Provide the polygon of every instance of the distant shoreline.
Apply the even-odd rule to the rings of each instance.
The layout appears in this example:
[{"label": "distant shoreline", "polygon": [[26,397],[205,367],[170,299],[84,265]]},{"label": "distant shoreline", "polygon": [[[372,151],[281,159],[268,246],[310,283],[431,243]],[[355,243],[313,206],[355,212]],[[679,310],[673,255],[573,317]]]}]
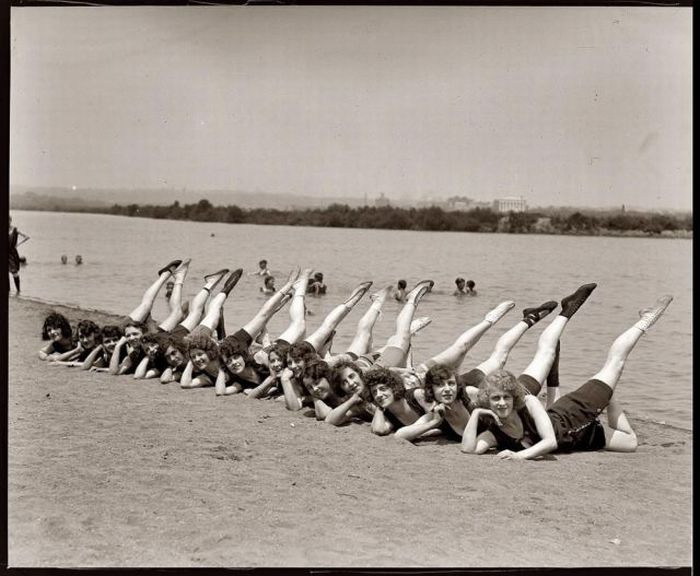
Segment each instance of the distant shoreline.
[{"label": "distant shoreline", "polygon": [[692,214],[683,217],[656,213],[613,211],[600,213],[592,211],[578,211],[565,215],[548,210],[525,212],[496,213],[489,209],[479,208],[467,211],[446,211],[439,207],[419,208],[398,208],[393,206],[352,208],[346,205],[333,204],[323,209],[282,210],[262,208],[244,209],[234,205],[214,206],[205,199],[195,204],[180,205],[176,200],[171,206],[130,204],[126,206],[116,204],[107,208],[89,206],[11,207],[16,210],[104,214],[156,219],[237,224],[276,225],[368,229],[558,235],[689,239],[693,238]]}]

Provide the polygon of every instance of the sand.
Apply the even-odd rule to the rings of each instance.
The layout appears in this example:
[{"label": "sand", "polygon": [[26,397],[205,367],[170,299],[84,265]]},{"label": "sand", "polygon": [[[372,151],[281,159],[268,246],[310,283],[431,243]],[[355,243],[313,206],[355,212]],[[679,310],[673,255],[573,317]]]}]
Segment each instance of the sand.
[{"label": "sand", "polygon": [[[691,432],[649,422],[633,421],[641,443],[636,454],[590,453],[551,456],[541,461],[510,462],[462,454],[456,444],[433,439],[416,445],[372,435],[367,424],[336,428],[315,420],[307,411],[292,414],[279,402],[235,396],[216,398],[213,389],[181,390],[178,385],[91,373],[41,362],[36,353],[41,346],[40,329],[49,305],[12,296],[9,302],[9,382],[8,491],[9,565],[41,567],[150,566],[342,566],[461,567],[508,566],[689,566],[691,562]],[[102,323],[112,318],[108,314],[54,306],[73,322],[86,317]]]}]

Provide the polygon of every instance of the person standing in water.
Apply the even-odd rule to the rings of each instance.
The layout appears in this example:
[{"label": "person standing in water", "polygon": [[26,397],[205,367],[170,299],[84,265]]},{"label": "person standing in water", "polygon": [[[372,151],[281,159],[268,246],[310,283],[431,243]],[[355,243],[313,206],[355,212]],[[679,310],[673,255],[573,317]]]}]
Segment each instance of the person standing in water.
[{"label": "person standing in water", "polygon": [[[8,258],[9,272],[13,277],[14,284],[18,295],[20,294],[20,276],[19,272],[20,266],[20,258],[17,249],[18,246],[29,239],[29,236],[22,233],[14,226],[12,224],[12,218],[10,215],[9,220],[9,241]],[[11,287],[8,280],[8,294],[10,291]],[[20,236],[23,240],[19,240]]]}]

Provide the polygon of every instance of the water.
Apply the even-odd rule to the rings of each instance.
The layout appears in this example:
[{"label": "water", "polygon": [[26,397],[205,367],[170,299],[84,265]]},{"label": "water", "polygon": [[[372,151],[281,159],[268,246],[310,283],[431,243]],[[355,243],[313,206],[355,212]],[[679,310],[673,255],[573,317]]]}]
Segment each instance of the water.
[{"label": "water", "polygon": [[[471,350],[462,368],[467,369],[487,358],[497,338],[520,318],[520,309],[552,299],[559,300],[585,282],[598,282],[597,290],[570,323],[562,339],[561,379],[564,392],[581,384],[601,368],[612,340],[637,320],[637,310],[653,303],[660,294],[671,293],[676,297],[664,316],[639,343],[627,363],[617,394],[631,415],[660,421],[690,429],[692,416],[692,244],[689,240],[364,230],[183,222],[87,214],[13,211],[13,222],[32,239],[18,249],[29,260],[22,272],[23,295],[126,315],[139,303],[144,290],[156,277],[156,270],[174,258],[193,258],[183,295],[190,298],[200,288],[202,275],[224,267],[256,271],[258,259],[266,258],[280,286],[293,265],[311,266],[324,273],[328,296],[307,299],[311,313],[307,326],[313,331],[327,311],[344,299],[358,282],[370,279],[379,287],[405,277],[410,287],[421,278],[435,279],[435,290],[422,301],[418,315],[429,315],[434,322],[414,339],[414,360],[423,360],[449,345],[463,330],[479,321],[489,309],[504,299],[515,299],[517,306]],[[265,299],[259,292],[260,278],[246,275],[227,301],[225,311],[227,330],[231,332],[252,317]],[[512,352],[507,367],[518,374],[532,358],[544,321],[528,332]],[[332,350],[341,352],[349,342],[367,302],[362,302],[340,326]],[[391,333],[399,303],[388,302],[374,332],[376,344],[381,344]],[[474,279],[479,296],[460,300],[452,296],[455,276]],[[273,337],[285,328],[289,318],[284,310],[268,324]],[[161,321],[168,314],[164,295],[159,296],[152,316]],[[73,264],[76,253],[83,255],[83,266]],[[70,258],[67,266],[60,263],[62,253]],[[37,335],[42,320],[37,317]]]}]

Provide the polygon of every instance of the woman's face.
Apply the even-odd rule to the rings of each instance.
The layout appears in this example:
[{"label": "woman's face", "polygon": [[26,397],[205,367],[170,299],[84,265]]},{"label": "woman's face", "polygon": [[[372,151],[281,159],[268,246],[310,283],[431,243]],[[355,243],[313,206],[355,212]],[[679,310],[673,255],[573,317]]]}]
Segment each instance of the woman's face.
[{"label": "woman's face", "polygon": [[284,363],[281,357],[274,352],[270,352],[268,356],[268,360],[270,369],[277,373],[284,369]]},{"label": "woman's face", "polygon": [[514,399],[511,393],[498,389],[492,389],[489,395],[489,404],[491,409],[499,418],[503,419],[507,417],[512,413],[514,404]]},{"label": "woman's face", "polygon": [[349,367],[343,367],[340,372],[340,384],[341,388],[345,394],[361,394],[365,389],[365,384],[361,377],[356,371]]},{"label": "woman's face", "polygon": [[205,350],[195,348],[190,351],[190,358],[195,368],[199,370],[203,370],[208,364],[210,360]]},{"label": "woman's face", "polygon": [[330,384],[326,378],[315,379],[309,378],[304,378],[303,383],[313,396],[322,400],[326,399],[330,396],[331,392]]},{"label": "woman's face", "polygon": [[63,338],[63,334],[61,328],[57,326],[50,326],[47,328],[47,332],[49,339],[55,342],[59,341]]},{"label": "woman's face", "polygon": [[371,390],[372,396],[375,402],[380,408],[385,409],[394,402],[395,402],[396,398],[392,389],[388,384],[381,383],[373,386]]},{"label": "woman's face", "polygon": [[93,349],[96,345],[96,333],[89,333],[81,332],[79,335],[79,340],[81,345],[84,350],[89,350]]},{"label": "woman's face", "polygon": [[246,366],[246,363],[243,355],[235,354],[224,358],[223,357],[224,363],[230,372],[234,374],[238,374],[242,373]]},{"label": "woman's face", "polygon": [[292,371],[294,378],[299,378],[303,374],[305,367],[306,362],[302,359],[295,359],[288,355],[287,360],[287,367]]},{"label": "woman's face", "polygon": [[167,361],[170,366],[174,368],[178,368],[186,363],[186,359],[184,355],[174,346],[170,345],[166,350],[165,355]]},{"label": "woman's face", "polygon": [[125,330],[125,336],[127,340],[127,343],[133,347],[135,347],[140,344],[141,337],[143,336],[143,332],[140,328],[133,326],[128,326]]},{"label": "woman's face", "polygon": [[103,349],[109,353],[113,352],[119,339],[119,336],[105,336],[102,341]]},{"label": "woman's face", "polygon": [[145,349],[146,354],[152,361],[157,356],[158,350],[158,345],[155,343],[151,342],[151,343],[146,344]]},{"label": "woman's face", "polygon": [[458,388],[455,377],[451,376],[452,377],[432,385],[433,394],[436,402],[448,405],[453,403],[457,396],[457,392]]}]

